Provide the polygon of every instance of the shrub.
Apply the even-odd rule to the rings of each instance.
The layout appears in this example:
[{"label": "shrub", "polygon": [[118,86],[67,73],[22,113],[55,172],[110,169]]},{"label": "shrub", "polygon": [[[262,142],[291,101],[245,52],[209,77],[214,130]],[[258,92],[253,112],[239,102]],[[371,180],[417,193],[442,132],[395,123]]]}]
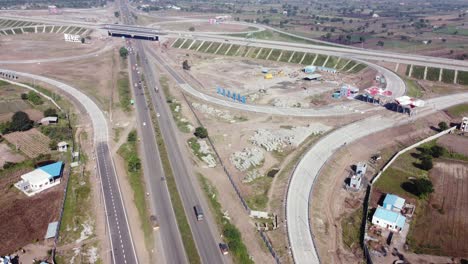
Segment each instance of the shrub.
[{"label": "shrub", "polygon": [[11,126],[11,122],[7,121],[9,122],[1,123],[0,124],[0,133],[2,134],[6,134],[10,132],[11,131],[10,126]]},{"label": "shrub", "polygon": [[127,137],[127,141],[130,142],[136,142],[137,138],[137,134],[135,130],[134,130],[130,132]]},{"label": "shrub", "polygon": [[27,100],[28,98],[28,94],[24,93],[21,94],[21,99],[23,100]]},{"label": "shrub", "polygon": [[438,126],[441,131],[443,131],[449,128],[447,124],[448,123],[441,121],[443,122],[438,123]]},{"label": "shrub", "polygon": [[208,132],[206,128],[202,127],[197,127],[195,130],[194,135],[198,138],[204,138],[208,137]]},{"label": "shrub", "polygon": [[125,47],[121,47],[119,51],[120,56],[125,59],[128,55],[128,51]]},{"label": "shrub", "polygon": [[192,25],[189,29],[189,31],[193,32],[194,30],[195,32],[195,29]]},{"label": "shrub", "polygon": [[52,108],[49,108],[47,109],[43,112],[44,116],[48,117],[49,116],[57,116],[57,112],[56,109]]},{"label": "shrub", "polygon": [[39,105],[43,104],[43,100],[42,99],[39,95],[39,94],[33,91],[30,91],[27,96],[27,98],[31,103],[35,105]]}]

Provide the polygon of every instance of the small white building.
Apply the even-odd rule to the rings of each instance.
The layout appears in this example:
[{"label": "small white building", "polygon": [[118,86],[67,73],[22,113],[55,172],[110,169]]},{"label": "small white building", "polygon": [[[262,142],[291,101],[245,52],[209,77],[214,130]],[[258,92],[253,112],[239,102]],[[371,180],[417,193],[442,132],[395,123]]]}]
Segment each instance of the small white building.
[{"label": "small white building", "polygon": [[28,196],[31,196],[59,184],[63,165],[63,161],[60,161],[55,163],[40,167],[32,171],[21,176],[21,180],[13,185],[20,190]]},{"label": "small white building", "polygon": [[364,176],[366,172],[367,168],[367,163],[365,162],[359,162],[356,166],[356,173],[357,175],[361,175]]},{"label": "small white building", "polygon": [[468,132],[468,117],[463,117],[460,127],[460,130],[464,132]]},{"label": "small white building", "polygon": [[378,207],[372,218],[372,224],[373,224],[380,227],[388,229],[392,231],[400,232],[403,228],[405,224],[406,220],[406,217],[397,212],[390,210],[388,210],[382,207]]},{"label": "small white building", "polygon": [[404,207],[405,201],[406,200],[396,195],[391,194],[387,194],[383,202],[383,208],[387,209],[388,210],[394,211],[399,213]]},{"label": "small white building", "polygon": [[42,125],[56,124],[58,121],[58,117],[54,116],[48,116],[50,117],[45,117],[40,120],[39,123]]},{"label": "small white building", "polygon": [[60,152],[66,152],[68,149],[68,143],[64,141],[60,142],[57,145],[57,150]]},{"label": "small white building", "polygon": [[350,187],[356,189],[360,189],[360,188],[362,181],[362,177],[359,175],[354,174],[354,175],[351,176],[350,181]]}]

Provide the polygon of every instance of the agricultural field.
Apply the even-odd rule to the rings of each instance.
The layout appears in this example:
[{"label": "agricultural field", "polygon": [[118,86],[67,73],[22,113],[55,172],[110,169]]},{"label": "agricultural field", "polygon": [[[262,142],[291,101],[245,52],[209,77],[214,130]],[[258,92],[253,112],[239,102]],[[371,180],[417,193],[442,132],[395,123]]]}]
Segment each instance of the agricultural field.
[{"label": "agricultural field", "polygon": [[0,255],[10,254],[23,247],[31,243],[35,243],[44,239],[44,235],[50,222],[57,221],[59,217],[60,205],[62,200],[64,181],[55,187],[29,198],[11,185],[19,181],[21,175],[33,170],[33,162],[26,162],[19,167],[12,168],[7,171],[2,171],[0,175],[0,190],[2,194],[0,201],[0,207],[3,211],[0,215],[0,232],[3,237],[0,246]]},{"label": "agricultural field", "polygon": [[38,130],[34,128],[27,131],[20,131],[7,134],[3,136],[8,142],[16,147],[20,151],[30,158],[34,158],[42,154],[50,153],[49,145],[50,139]]},{"label": "agricultural field", "polygon": [[420,254],[441,255],[456,257],[465,257],[468,251],[468,222],[465,217],[468,213],[468,193],[465,188],[468,184],[468,167],[466,162],[442,161],[436,163],[429,176],[433,182],[435,192],[429,198],[427,205],[423,206],[420,211],[412,226],[410,244],[413,251]]}]

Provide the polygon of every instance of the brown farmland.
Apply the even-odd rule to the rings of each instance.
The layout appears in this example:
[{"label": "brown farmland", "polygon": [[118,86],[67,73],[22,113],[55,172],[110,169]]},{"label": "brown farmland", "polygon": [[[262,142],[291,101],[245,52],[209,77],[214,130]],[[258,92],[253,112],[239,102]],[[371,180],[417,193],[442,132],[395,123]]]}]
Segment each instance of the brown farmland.
[{"label": "brown farmland", "polygon": [[455,257],[468,257],[468,163],[464,162],[441,161],[436,163],[430,174],[434,187],[435,192],[430,196],[429,203],[411,228],[414,228],[413,232],[409,231],[413,234],[413,250],[417,253],[422,253],[434,255],[443,255]]}]

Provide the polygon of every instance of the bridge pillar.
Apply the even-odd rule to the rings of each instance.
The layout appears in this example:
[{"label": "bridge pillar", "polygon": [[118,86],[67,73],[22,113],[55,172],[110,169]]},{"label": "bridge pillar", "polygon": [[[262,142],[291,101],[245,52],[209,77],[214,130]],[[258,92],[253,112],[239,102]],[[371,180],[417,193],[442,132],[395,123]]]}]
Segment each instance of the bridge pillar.
[{"label": "bridge pillar", "polygon": [[455,70],[454,74],[454,78],[453,83],[456,84],[457,84],[458,70]]},{"label": "bridge pillar", "polygon": [[426,66],[424,71],[424,75],[423,79],[426,80],[427,75],[427,71],[428,67]]},{"label": "bridge pillar", "polygon": [[395,66],[395,70],[393,71],[397,72],[400,64],[398,62]]},{"label": "bridge pillar", "polygon": [[411,65],[410,68],[409,72],[408,77],[412,77],[413,65]]},{"label": "bridge pillar", "polygon": [[439,82],[443,81],[442,80],[443,72],[443,68],[440,68],[439,77]]}]

